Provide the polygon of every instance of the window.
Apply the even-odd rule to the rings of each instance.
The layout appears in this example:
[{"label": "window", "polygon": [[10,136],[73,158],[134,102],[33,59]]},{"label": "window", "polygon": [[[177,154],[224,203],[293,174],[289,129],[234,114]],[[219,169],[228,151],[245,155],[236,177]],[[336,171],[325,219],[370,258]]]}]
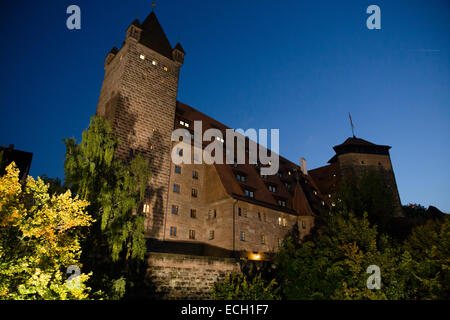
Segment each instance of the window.
[{"label": "window", "polygon": [[279,173],[278,171],[277,176],[281,178],[283,177],[283,174],[280,172]]},{"label": "window", "polygon": [[246,189],[243,191],[245,192],[245,196],[252,198],[254,197],[254,192]]},{"label": "window", "polygon": [[306,229],[306,226],[305,221],[302,220],[302,228],[305,229]]},{"label": "window", "polygon": [[276,186],[272,185],[269,185],[268,187],[269,191],[274,192],[275,194],[276,190]]},{"label": "window", "polygon": [[262,213],[258,212],[258,218],[260,222],[261,220],[261,214]]},{"label": "window", "polygon": [[242,231],[240,233],[240,239],[241,241],[245,241],[245,233],[246,232]]},{"label": "window", "polygon": [[213,218],[215,219],[217,217],[217,213],[215,208],[213,211]]},{"label": "window", "polygon": [[238,208],[238,216],[241,216],[242,214],[241,215],[242,209],[240,208]]},{"label": "window", "polygon": [[246,177],[245,176],[240,174],[236,174],[235,176],[237,180],[241,182],[245,182],[246,181]]},{"label": "window", "polygon": [[278,201],[278,205],[282,207],[286,207],[286,201],[284,200],[279,199]]},{"label": "window", "polygon": [[176,205],[172,205],[172,214],[174,215],[178,215],[178,211],[179,207]]},{"label": "window", "polygon": [[284,227],[288,226],[287,225],[287,221],[286,218],[283,218],[282,221]]},{"label": "window", "polygon": [[166,66],[163,67],[164,71],[168,72],[166,71],[168,71],[168,67]]},{"label": "window", "polygon": [[246,217],[247,217],[247,210],[245,207],[243,210],[243,216]]},{"label": "window", "polygon": [[281,247],[283,243],[282,239],[278,239],[278,247],[280,248]]},{"label": "window", "polygon": [[189,239],[195,239],[195,230],[189,230]]},{"label": "window", "polygon": [[280,216],[278,219],[278,225],[281,226],[282,224],[282,219]]},{"label": "window", "polygon": [[192,197],[197,198],[198,194],[198,193],[197,189],[195,189],[193,188],[191,193]]},{"label": "window", "polygon": [[179,121],[180,125],[187,127],[189,127],[189,123],[186,121],[181,120]]},{"label": "window", "polygon": [[155,60],[152,60],[152,65],[156,65],[155,66],[159,63]]},{"label": "window", "polygon": [[150,204],[147,203],[143,205],[143,213],[150,213]]},{"label": "window", "polygon": [[209,240],[213,240],[214,238],[214,230],[211,230],[209,233]]},{"label": "window", "polygon": [[175,173],[180,174],[181,174],[181,167],[177,165],[175,165]]},{"label": "window", "polygon": [[178,184],[174,184],[173,187],[173,192],[178,193],[180,193],[180,185]]},{"label": "window", "polygon": [[265,235],[261,235],[261,244],[265,244],[266,242],[266,236]]},{"label": "window", "polygon": [[177,230],[176,227],[172,226],[170,228],[170,236],[175,237],[176,237]]},{"label": "window", "polygon": [[198,171],[197,170],[193,170],[192,174],[192,178],[194,179],[198,179]]},{"label": "window", "polygon": [[140,54],[140,58],[141,60],[145,60],[145,55],[144,54]]},{"label": "window", "polygon": [[196,214],[196,209],[191,209],[190,212],[190,217],[192,218],[196,218],[197,217]]}]

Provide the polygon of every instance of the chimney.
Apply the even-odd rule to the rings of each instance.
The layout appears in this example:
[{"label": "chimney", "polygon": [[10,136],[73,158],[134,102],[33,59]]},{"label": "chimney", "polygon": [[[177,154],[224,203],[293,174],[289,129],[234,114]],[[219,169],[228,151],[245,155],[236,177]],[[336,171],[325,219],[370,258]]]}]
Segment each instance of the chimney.
[{"label": "chimney", "polygon": [[300,157],[300,166],[301,170],[304,175],[308,175],[306,163],[306,159],[302,157],[301,159]]}]

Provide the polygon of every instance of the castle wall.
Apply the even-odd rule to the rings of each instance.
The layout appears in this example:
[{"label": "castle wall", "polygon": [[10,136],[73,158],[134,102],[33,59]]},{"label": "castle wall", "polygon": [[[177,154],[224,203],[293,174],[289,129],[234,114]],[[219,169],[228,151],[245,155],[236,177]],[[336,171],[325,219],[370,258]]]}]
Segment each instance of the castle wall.
[{"label": "castle wall", "polygon": [[149,253],[147,259],[148,268],[146,276],[156,288],[156,292],[162,299],[210,299],[214,282],[222,280],[228,274],[232,272],[240,272],[240,266],[238,260],[230,258],[207,257],[203,256],[186,255],[162,253]]},{"label": "castle wall", "polygon": [[[96,114],[103,116],[111,122],[115,135],[121,140],[116,152],[118,157],[126,159],[136,152],[141,153],[149,159],[152,172],[152,176],[146,202],[152,209],[147,213],[146,226],[146,237],[162,239],[163,235],[164,215],[167,208],[167,198],[169,182],[171,138],[174,122],[179,72],[180,64],[165,57],[131,38],[127,38],[125,44],[110,63],[105,66],[106,72]],[[142,54],[145,59],[140,59]]]}]

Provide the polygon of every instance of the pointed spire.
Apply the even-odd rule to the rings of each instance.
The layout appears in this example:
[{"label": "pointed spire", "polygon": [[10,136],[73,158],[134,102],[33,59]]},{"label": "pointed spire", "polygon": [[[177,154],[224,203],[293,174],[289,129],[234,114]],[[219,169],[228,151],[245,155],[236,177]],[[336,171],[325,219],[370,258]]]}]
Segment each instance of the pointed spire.
[{"label": "pointed spire", "polygon": [[174,50],[176,49],[180,51],[185,54],[186,53],[180,43],[179,41],[174,48]]},{"label": "pointed spire", "polygon": [[153,10],[149,15],[143,22],[140,27],[141,27],[143,31],[140,41],[142,44],[171,59],[172,59],[172,48],[169,41],[164,32]]}]

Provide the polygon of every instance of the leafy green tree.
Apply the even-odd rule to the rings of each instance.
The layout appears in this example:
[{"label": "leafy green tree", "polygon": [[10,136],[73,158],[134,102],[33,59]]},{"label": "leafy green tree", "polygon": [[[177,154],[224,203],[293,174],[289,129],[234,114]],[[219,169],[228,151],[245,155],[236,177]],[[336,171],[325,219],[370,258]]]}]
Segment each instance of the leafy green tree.
[{"label": "leafy green tree", "polygon": [[381,233],[386,233],[388,229],[390,221],[394,215],[394,201],[392,189],[388,187],[383,177],[383,171],[378,171],[371,169],[366,169],[361,176],[350,176],[343,180],[338,187],[338,191],[336,197],[336,212],[342,211],[349,212],[353,212],[357,217],[361,217],[367,212],[370,223],[377,225],[378,229]]},{"label": "leafy green tree", "polygon": [[404,250],[411,256],[411,277],[409,285],[413,290],[413,296],[417,299],[450,299],[450,217],[446,216],[443,220],[429,220],[423,225],[414,228],[411,234],[404,244]]},{"label": "leafy green tree", "polygon": [[37,181],[29,176],[23,186],[19,179],[19,171],[13,162],[6,169],[5,175],[0,178],[0,299],[88,299],[91,289],[85,284],[91,275],[83,273],[68,282],[66,271],[69,266],[74,265],[81,267],[79,259],[81,253],[80,242],[82,230],[92,224],[93,220],[85,211],[88,202],[77,197],[73,198],[70,191],[57,195],[48,195],[48,186],[39,177]]},{"label": "leafy green tree", "polygon": [[279,289],[275,280],[274,279],[269,282],[262,279],[261,274],[258,274],[251,279],[240,273],[233,273],[226,276],[224,280],[215,283],[213,291],[213,298],[219,300],[277,300],[281,298],[278,293]]},{"label": "leafy green tree", "polygon": [[90,202],[87,210],[96,220],[84,245],[86,253],[83,257],[88,267],[95,271],[101,269],[104,276],[99,285],[107,291],[112,292],[110,296],[117,296],[117,292],[123,292],[123,278],[129,278],[129,274],[144,258],[146,251],[146,245],[144,235],[144,225],[145,215],[141,210],[137,210],[142,204],[151,174],[148,160],[139,155],[127,161],[113,157],[120,140],[113,136],[112,130],[108,122],[99,117],[93,116],[89,128],[83,132],[81,143],[77,144],[74,138],[64,140],[66,145],[65,168],[67,186],[82,198]]},{"label": "leafy green tree", "polygon": [[[408,262],[407,257],[403,257],[397,249],[391,246],[389,239],[385,236],[379,237],[375,226],[371,226],[365,214],[360,218],[351,213],[339,212],[329,218],[327,227],[322,234],[318,234],[315,238],[296,246],[291,238],[287,238],[275,258],[277,277],[284,297],[288,299],[400,299],[405,297],[405,282],[397,278],[399,268],[405,273]],[[369,275],[366,271],[369,265],[378,265],[382,271],[382,290],[369,290],[366,285]]]}]

